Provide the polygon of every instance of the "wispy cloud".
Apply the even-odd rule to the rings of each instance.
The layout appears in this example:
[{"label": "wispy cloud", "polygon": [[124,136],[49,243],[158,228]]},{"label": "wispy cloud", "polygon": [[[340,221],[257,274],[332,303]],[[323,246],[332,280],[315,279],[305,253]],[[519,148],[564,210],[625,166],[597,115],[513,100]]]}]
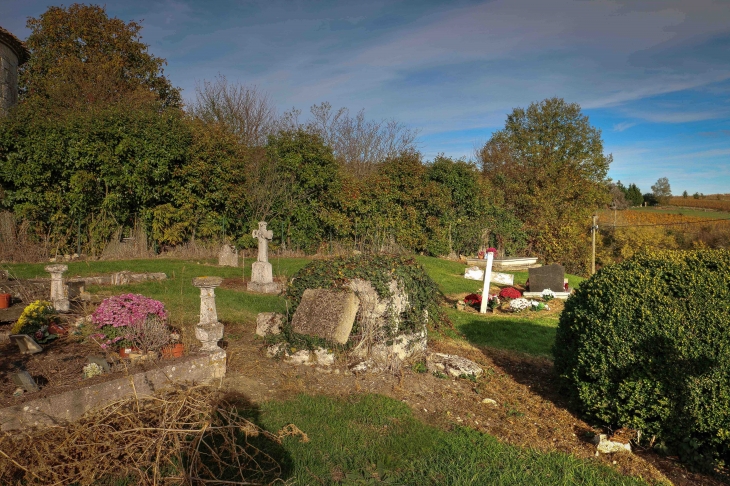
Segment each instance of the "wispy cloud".
[{"label": "wispy cloud", "polygon": [[613,126],[612,130],[616,132],[622,132],[636,125],[638,123],[632,122],[620,122],[622,123],[618,123]]}]

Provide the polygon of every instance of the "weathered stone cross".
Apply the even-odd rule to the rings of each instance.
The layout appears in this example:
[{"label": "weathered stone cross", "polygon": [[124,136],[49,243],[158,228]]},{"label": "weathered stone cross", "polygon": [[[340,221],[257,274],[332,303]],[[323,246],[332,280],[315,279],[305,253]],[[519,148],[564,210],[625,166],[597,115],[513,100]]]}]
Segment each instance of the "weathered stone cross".
[{"label": "weathered stone cross", "polygon": [[268,262],[268,241],[273,239],[273,230],[267,230],[267,223],[262,221],[258,223],[258,230],[254,230],[252,233],[253,238],[258,238],[258,255],[257,262]]}]

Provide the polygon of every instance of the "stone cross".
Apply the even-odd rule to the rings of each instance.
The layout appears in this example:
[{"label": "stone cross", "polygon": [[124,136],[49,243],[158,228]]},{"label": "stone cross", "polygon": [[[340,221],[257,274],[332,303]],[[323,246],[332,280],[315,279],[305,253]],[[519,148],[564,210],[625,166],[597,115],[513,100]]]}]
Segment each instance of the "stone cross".
[{"label": "stone cross", "polygon": [[45,267],[45,270],[51,274],[51,301],[55,310],[61,312],[68,312],[70,306],[67,292],[63,282],[62,274],[68,270],[68,265],[57,264],[55,265],[50,265]]},{"label": "stone cross", "polygon": [[267,230],[267,223],[263,221],[258,223],[258,230],[254,230],[252,233],[253,238],[258,239],[258,255],[257,262],[268,262],[268,241],[273,239],[273,230]]},{"label": "stone cross", "polygon": [[210,352],[221,351],[217,344],[223,335],[223,325],[218,322],[216,309],[214,288],[218,287],[222,282],[222,277],[198,277],[193,279],[193,285],[200,288],[200,319],[195,331],[196,337],[202,344],[202,351]]}]

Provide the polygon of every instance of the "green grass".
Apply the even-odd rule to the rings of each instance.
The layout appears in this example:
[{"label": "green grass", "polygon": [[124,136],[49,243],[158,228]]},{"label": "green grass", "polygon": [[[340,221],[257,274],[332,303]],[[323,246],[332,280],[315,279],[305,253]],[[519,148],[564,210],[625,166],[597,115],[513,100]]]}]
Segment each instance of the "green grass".
[{"label": "green grass", "polygon": [[270,452],[282,464],[287,484],[307,485],[312,484],[490,485],[521,485],[528,484],[551,485],[579,484],[584,485],[646,485],[642,480],[623,476],[604,466],[557,452],[544,453],[501,443],[493,437],[464,427],[457,427],[449,432],[426,425],[414,418],[408,405],[379,395],[359,395],[340,400],[319,396],[302,396],[290,401],[270,401],[262,404],[260,410],[252,411],[252,419],[274,434],[287,424],[294,424],[308,435],[309,442],[302,442],[298,436],[285,437],[281,446],[270,443]]},{"label": "green grass", "polygon": [[[447,296],[473,292],[480,293],[482,286],[479,281],[464,279],[464,273],[467,266],[463,263],[443,259],[434,257],[420,256],[415,258],[424,268],[429,275],[438,285],[441,291]],[[517,272],[501,272],[504,273],[510,273],[515,276],[514,280],[515,284],[524,285],[528,278],[528,271],[519,271]],[[571,288],[577,288],[585,278],[575,275],[565,274]]]},{"label": "green grass", "polygon": [[525,311],[516,317],[506,317],[498,315],[469,313],[447,308],[446,313],[455,326],[471,344],[478,346],[485,346],[520,352],[532,355],[552,358],[552,347],[554,343],[558,320],[553,317],[539,317],[540,313]]}]

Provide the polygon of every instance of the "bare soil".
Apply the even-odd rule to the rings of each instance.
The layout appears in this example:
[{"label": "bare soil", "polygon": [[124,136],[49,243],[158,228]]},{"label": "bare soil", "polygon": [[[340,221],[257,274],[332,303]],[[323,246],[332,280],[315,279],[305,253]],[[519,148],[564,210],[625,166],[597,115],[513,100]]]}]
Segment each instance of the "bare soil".
[{"label": "bare soil", "polygon": [[[392,372],[355,374],[347,370],[349,364],[341,358],[330,368],[291,364],[266,357],[264,341],[255,335],[255,324],[227,324],[226,329],[228,369],[223,385],[226,391],[243,395],[255,405],[273,399],[287,399],[301,393],[345,397],[358,393],[376,393],[388,396],[408,404],[416,416],[427,423],[440,427],[466,426],[493,435],[508,443],[545,451],[559,451],[607,464],[628,475],[639,476],[651,482],[671,481],[674,485],[722,485],[722,479],[689,472],[673,458],[661,457],[651,451],[635,450],[635,454],[616,454],[596,456],[596,447],[589,440],[594,434],[607,432],[593,427],[567,410],[568,403],[559,394],[551,360],[544,359],[488,348],[477,348],[464,342],[442,339],[428,343],[433,351],[459,355],[479,363],[485,371],[484,375],[474,382],[464,379],[442,379],[427,373],[418,373],[405,366]],[[496,401],[496,406],[483,402],[484,398]]]}]

